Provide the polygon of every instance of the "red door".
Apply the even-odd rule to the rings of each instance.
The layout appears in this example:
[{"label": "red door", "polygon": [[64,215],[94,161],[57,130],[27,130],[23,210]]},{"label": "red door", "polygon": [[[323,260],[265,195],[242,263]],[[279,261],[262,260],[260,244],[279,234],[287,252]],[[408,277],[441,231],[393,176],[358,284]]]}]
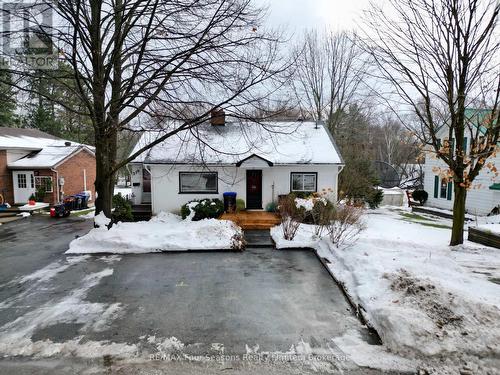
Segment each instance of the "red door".
[{"label": "red door", "polygon": [[247,170],[246,176],[247,184],[247,198],[246,207],[249,209],[262,209],[262,170]]}]

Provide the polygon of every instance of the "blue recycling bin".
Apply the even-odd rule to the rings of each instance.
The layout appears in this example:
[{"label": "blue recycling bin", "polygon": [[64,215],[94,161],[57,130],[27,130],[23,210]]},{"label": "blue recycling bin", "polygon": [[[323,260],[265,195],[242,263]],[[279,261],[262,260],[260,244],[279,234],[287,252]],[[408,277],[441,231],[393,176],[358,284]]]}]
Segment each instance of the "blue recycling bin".
[{"label": "blue recycling bin", "polygon": [[236,210],[236,199],[237,193],[235,192],[225,192],[224,194],[223,192],[224,207],[224,211],[227,212],[235,212]]},{"label": "blue recycling bin", "polygon": [[88,208],[88,202],[90,195],[90,194],[86,192],[82,192],[74,195],[78,203],[79,207],[79,209],[84,209]]}]

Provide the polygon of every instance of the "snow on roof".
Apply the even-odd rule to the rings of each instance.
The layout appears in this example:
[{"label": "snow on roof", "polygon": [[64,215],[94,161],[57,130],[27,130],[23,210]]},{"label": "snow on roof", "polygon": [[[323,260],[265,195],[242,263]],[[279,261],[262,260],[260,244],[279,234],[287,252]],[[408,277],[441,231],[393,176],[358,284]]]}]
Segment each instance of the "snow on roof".
[{"label": "snow on roof", "polygon": [[8,168],[50,168],[55,166],[66,158],[79,150],[84,148],[92,152],[93,151],[84,145],[76,144],[77,145],[65,146],[48,146],[39,151],[38,150],[34,151],[23,157],[15,161],[8,163]]},{"label": "snow on roof", "polygon": [[94,152],[94,147],[78,143],[65,140],[43,132],[36,129],[14,128],[0,127],[0,150],[5,149],[21,149],[27,152],[32,151],[18,160],[12,161],[8,164],[8,168],[49,168],[54,166],[75,152],[82,148],[86,148],[89,152]]},{"label": "snow on roof", "polygon": [[[326,128],[313,122],[268,122],[264,124],[235,122],[227,122],[225,126],[213,126],[207,123],[190,130],[185,130],[172,136],[138,156],[133,162],[149,163],[182,164],[234,164],[252,155],[256,155],[275,164],[343,164],[343,161],[332,137]],[[150,143],[162,136],[166,131],[150,131],[144,133],[132,152],[132,154],[145,145]]]},{"label": "snow on roof", "polygon": [[40,149],[47,145],[54,145],[59,144],[64,145],[65,140],[59,138],[35,129],[13,128],[0,127],[0,149],[34,149],[32,150]]}]

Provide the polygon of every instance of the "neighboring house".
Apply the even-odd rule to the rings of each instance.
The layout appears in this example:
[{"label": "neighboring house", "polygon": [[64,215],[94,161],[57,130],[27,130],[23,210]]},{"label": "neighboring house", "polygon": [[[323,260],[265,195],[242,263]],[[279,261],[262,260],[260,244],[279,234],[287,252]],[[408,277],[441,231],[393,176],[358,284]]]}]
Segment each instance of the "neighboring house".
[{"label": "neighboring house", "polygon": [[[293,191],[314,192],[331,189],[331,199],[337,199],[338,176],[344,164],[336,145],[328,130],[323,125],[310,122],[280,122],[266,123],[264,128],[261,124],[249,122],[226,122],[224,112],[216,112],[209,123],[202,124],[195,129],[181,132],[158,144],[138,157],[130,164],[133,199],[135,204],[152,203],[152,213],[163,211],[178,211],[182,204],[194,199],[205,198],[222,198],[224,192],[236,192],[239,199],[244,199],[247,209],[265,209],[267,204],[277,201],[279,195],[287,194]],[[145,132],[133,151],[158,138],[159,132]]]},{"label": "neighboring house", "polygon": [[85,191],[89,191],[93,200],[95,193],[94,185],[95,177],[95,158],[93,147],[64,140],[34,129],[10,128],[0,127],[0,192],[3,196],[5,201],[10,204],[23,204],[42,186],[46,191],[44,202],[52,204],[56,203],[66,195],[70,195]]},{"label": "neighboring house", "polygon": [[[497,210],[500,206],[500,177],[497,176],[485,166],[473,182],[472,187],[467,193],[466,206],[466,212],[475,215],[487,215]],[[448,169],[445,163],[436,157],[434,153],[427,152],[424,167],[424,190],[428,191],[429,197],[426,205],[438,208],[452,210],[453,206],[454,193],[453,183],[439,175],[439,171],[445,171]],[[472,131],[476,131],[481,122],[481,111],[469,109],[466,113],[466,116],[470,121]],[[436,136],[441,140],[441,144],[448,140],[448,127],[442,127]],[[465,149],[469,152],[470,142],[473,138],[470,131],[466,129],[466,135],[464,138]],[[500,168],[500,155],[488,159],[488,161]],[[450,142],[453,144],[454,140]]]}]

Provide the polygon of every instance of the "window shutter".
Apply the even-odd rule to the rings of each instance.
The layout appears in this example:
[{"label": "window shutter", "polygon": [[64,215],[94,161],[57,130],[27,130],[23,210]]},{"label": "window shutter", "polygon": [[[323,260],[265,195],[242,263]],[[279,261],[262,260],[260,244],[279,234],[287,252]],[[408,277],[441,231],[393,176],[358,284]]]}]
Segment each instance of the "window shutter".
[{"label": "window shutter", "polygon": [[439,176],[435,176],[434,185],[434,198],[438,198],[439,184]]},{"label": "window shutter", "polygon": [[463,148],[464,151],[464,155],[467,155],[468,151],[468,138],[466,137],[464,137]]},{"label": "window shutter", "polygon": [[451,200],[452,198],[452,194],[453,184],[452,182],[448,182],[447,193],[447,200]]}]

